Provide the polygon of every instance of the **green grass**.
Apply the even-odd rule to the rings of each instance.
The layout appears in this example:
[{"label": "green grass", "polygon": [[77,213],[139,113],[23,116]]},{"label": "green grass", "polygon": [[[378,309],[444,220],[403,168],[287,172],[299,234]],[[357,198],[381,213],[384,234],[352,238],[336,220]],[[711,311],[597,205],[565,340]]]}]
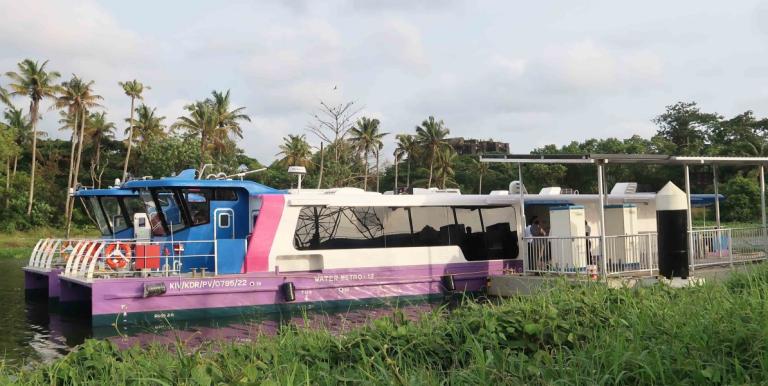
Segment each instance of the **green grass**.
[{"label": "green grass", "polygon": [[738,274],[725,282],[711,283],[696,288],[676,289],[661,287],[611,290],[596,284],[574,286],[562,283],[551,290],[532,297],[504,299],[497,304],[470,304],[452,312],[440,310],[413,322],[397,314],[341,334],[319,329],[285,327],[276,336],[260,336],[251,343],[219,343],[192,349],[180,342],[172,347],[153,346],[121,350],[108,341],[89,341],[70,354],[50,364],[0,368],[0,384],[66,384],[89,385],[114,384],[158,385],[173,384],[201,385],[220,384],[515,384],[757,384],[768,382],[768,268],[759,268],[748,274]]},{"label": "green grass", "polygon": [[[0,258],[28,258],[31,251],[39,239],[43,238],[60,237],[64,237],[65,233],[63,229],[51,228],[44,227],[26,231],[19,231],[8,233],[0,233]],[[92,229],[87,229],[73,228],[70,237],[74,238],[81,237],[94,237],[98,236],[98,232]]]}]

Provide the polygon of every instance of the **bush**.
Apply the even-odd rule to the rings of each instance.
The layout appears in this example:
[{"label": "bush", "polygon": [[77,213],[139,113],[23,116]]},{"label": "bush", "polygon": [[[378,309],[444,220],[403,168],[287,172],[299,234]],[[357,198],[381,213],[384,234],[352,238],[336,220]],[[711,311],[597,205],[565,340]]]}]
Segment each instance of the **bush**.
[{"label": "bush", "polygon": [[726,199],[721,204],[722,219],[726,221],[732,221],[747,222],[759,218],[760,202],[760,190],[757,182],[752,179],[741,176],[736,176],[726,182],[721,190]]}]

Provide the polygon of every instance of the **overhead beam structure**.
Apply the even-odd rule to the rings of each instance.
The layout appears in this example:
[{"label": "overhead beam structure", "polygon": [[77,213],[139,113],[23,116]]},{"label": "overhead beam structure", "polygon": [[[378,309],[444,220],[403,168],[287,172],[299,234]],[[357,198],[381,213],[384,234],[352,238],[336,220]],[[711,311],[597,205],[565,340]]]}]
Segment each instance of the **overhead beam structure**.
[{"label": "overhead beam structure", "polygon": [[[521,194],[522,201],[522,164],[529,164],[596,165],[598,176],[598,193],[600,197],[600,208],[601,252],[603,262],[601,266],[602,274],[607,275],[605,260],[605,217],[604,206],[607,193],[604,184],[605,166],[609,164],[625,165],[632,164],[665,165],[682,165],[684,170],[685,192],[688,199],[687,212],[689,255],[689,263],[692,274],[694,265],[692,249],[693,240],[691,207],[690,166],[701,165],[712,165],[715,196],[715,203],[717,231],[719,236],[720,223],[719,196],[717,166],[755,166],[759,167],[761,201],[761,216],[763,232],[765,233],[767,224],[764,168],[768,163],[768,157],[689,156],[680,156],[645,154],[535,154],[511,154],[509,155],[484,155],[480,157],[480,162],[495,163],[514,163],[518,165]],[[524,204],[522,208],[523,219],[525,219],[525,209]],[[718,236],[718,243],[721,242]]]}]

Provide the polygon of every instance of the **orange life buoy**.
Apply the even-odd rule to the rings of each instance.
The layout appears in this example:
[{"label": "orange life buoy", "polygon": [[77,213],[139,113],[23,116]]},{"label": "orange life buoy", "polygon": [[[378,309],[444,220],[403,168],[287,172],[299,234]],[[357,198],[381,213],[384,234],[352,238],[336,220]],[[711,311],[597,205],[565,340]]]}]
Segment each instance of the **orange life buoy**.
[{"label": "orange life buoy", "polygon": [[114,244],[109,244],[105,250],[105,254],[107,257],[105,261],[108,266],[113,270],[117,270],[126,267],[130,259],[131,255],[131,250],[129,244],[119,243]]}]

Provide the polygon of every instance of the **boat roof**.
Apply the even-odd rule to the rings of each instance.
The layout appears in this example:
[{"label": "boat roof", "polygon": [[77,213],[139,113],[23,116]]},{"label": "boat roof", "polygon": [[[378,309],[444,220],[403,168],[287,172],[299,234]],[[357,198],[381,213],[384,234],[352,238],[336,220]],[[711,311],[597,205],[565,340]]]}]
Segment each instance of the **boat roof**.
[{"label": "boat roof", "polygon": [[126,189],[114,188],[110,188],[106,189],[82,189],[75,191],[74,196],[79,197],[92,197],[99,196],[97,197],[114,196],[135,196],[138,194],[131,190]]},{"label": "boat roof", "polygon": [[132,180],[123,184],[120,188],[127,189],[152,188],[168,187],[179,188],[238,188],[245,189],[250,196],[265,194],[285,194],[285,191],[277,189],[249,180],[200,180],[194,178],[194,170],[190,169],[182,172],[176,176],[160,178],[161,179]]}]

